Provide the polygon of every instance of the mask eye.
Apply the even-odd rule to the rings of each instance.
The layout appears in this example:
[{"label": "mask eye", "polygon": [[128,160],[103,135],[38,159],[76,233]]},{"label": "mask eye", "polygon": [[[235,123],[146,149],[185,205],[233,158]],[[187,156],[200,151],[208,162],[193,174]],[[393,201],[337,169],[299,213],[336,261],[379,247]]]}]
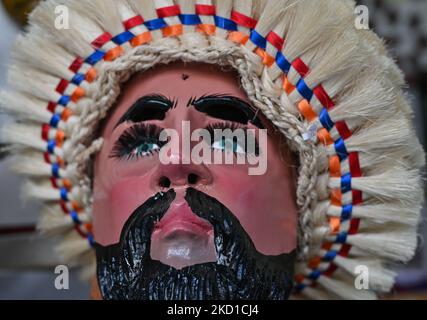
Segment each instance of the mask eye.
[{"label": "mask eye", "polygon": [[237,139],[232,139],[224,137],[221,139],[213,142],[212,144],[212,148],[228,152],[230,152],[242,154],[246,154],[246,153],[243,147],[238,143]]},{"label": "mask eye", "polygon": [[253,135],[248,131],[247,127],[237,123],[229,122],[219,123],[211,124],[206,128],[210,135],[212,143],[211,146],[212,149],[220,150],[226,152],[231,152],[235,154],[252,155],[259,155],[259,148],[258,143]]},{"label": "mask eye", "polygon": [[154,125],[140,124],[136,124],[125,131],[116,142],[110,155],[110,157],[129,160],[134,158],[136,159],[147,156],[152,156],[162,148],[167,143],[159,140],[159,136],[162,129]]},{"label": "mask eye", "polygon": [[152,155],[154,153],[161,149],[157,143],[155,143],[144,142],[135,148],[131,151],[131,155],[136,157],[140,157]]}]

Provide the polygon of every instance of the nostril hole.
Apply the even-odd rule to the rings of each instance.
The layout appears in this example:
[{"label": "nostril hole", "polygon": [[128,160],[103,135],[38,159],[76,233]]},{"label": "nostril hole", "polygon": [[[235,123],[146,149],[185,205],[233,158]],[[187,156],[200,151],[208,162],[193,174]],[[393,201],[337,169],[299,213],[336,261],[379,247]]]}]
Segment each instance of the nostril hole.
[{"label": "nostril hole", "polygon": [[198,175],[197,175],[193,173],[192,173],[188,175],[188,183],[191,184],[195,184],[197,183],[199,179]]},{"label": "nostril hole", "polygon": [[171,182],[170,179],[164,176],[159,179],[159,186],[163,188],[169,188],[171,186]]}]

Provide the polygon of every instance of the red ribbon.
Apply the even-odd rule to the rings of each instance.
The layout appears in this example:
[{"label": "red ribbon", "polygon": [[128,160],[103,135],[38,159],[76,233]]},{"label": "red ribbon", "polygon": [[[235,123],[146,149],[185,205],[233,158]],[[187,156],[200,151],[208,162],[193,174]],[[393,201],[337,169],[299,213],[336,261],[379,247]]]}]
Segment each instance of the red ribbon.
[{"label": "red ribbon", "polygon": [[201,15],[212,16],[216,15],[216,7],[213,5],[207,5],[197,4],[196,7],[196,14]]},{"label": "red ribbon", "polygon": [[257,20],[238,12],[233,10],[231,13],[231,20],[238,24],[239,25],[250,29],[254,29],[255,28],[257,24]]},{"label": "red ribbon", "polygon": [[180,15],[181,13],[181,11],[179,5],[172,5],[174,6],[170,6],[157,9],[157,14],[159,18],[163,18]]},{"label": "red ribbon", "polygon": [[131,18],[123,22],[123,24],[126,30],[128,30],[140,25],[144,24],[144,19],[139,15],[136,16]]}]

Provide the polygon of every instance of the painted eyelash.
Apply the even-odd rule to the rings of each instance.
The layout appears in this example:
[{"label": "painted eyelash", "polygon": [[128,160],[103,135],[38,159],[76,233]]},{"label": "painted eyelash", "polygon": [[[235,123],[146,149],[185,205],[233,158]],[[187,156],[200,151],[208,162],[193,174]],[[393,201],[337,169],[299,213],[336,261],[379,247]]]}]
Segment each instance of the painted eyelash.
[{"label": "painted eyelash", "polygon": [[[210,134],[212,140],[212,144],[214,142],[213,140],[215,136],[215,129],[224,130],[229,129],[233,132],[238,129],[242,129],[245,133],[245,139],[246,139],[248,132],[248,126],[246,125],[234,122],[224,121],[226,122],[219,122],[208,125],[206,128]],[[259,150],[259,145],[257,140],[255,136],[255,155],[258,156],[260,151]],[[245,141],[245,145],[247,149],[247,141]],[[249,152],[246,149],[245,152]]]},{"label": "painted eyelash", "polygon": [[229,129],[232,131],[234,131],[238,129],[241,129],[245,131],[249,128],[247,127],[249,126],[235,122],[225,121],[223,122],[218,122],[208,125],[206,129],[207,130],[211,133],[211,136],[213,136],[214,132],[215,129],[220,130],[224,130]]},{"label": "painted eyelash", "polygon": [[[115,143],[110,155],[111,158],[116,158],[129,160],[135,158],[147,156],[151,156],[158,152],[168,141],[160,141],[159,138],[160,134],[163,129],[156,125],[150,124],[140,123],[132,126],[123,133]],[[239,123],[231,122],[218,122],[209,125],[206,129],[210,133],[212,140],[215,135],[215,130],[224,130],[228,129],[233,132],[238,129],[241,129],[247,132],[248,128],[247,126]],[[158,146],[158,148],[153,150],[145,150],[143,155],[133,151],[144,144],[154,144]],[[259,155],[259,148],[258,143],[255,138],[255,155]]]},{"label": "painted eyelash", "polygon": [[[132,126],[126,130],[119,138],[115,143],[110,155],[111,158],[116,158],[129,160],[135,157],[140,157],[143,155],[133,154],[131,152],[140,146],[145,143],[153,143],[157,144],[160,148],[168,142],[158,140],[162,130],[159,126],[151,124],[140,123]],[[149,150],[145,152],[149,154],[147,155],[152,155],[160,150]]]}]

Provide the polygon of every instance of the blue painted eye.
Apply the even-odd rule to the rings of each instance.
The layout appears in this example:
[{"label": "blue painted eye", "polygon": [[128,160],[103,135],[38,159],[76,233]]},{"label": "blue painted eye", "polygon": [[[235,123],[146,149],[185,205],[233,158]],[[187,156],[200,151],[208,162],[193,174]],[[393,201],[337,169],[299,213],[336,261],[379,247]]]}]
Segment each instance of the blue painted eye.
[{"label": "blue painted eye", "polygon": [[136,156],[138,157],[152,155],[153,153],[154,152],[160,150],[160,148],[158,144],[154,143],[144,142],[137,147],[132,150],[131,153],[132,156]]},{"label": "blue painted eye", "polygon": [[235,139],[234,139],[227,138],[223,136],[221,140],[214,141],[211,148],[236,153],[244,154],[246,153],[244,149]]},{"label": "blue painted eye", "polygon": [[115,143],[110,155],[109,157],[129,160],[154,155],[154,153],[158,151],[167,143],[158,139],[162,129],[156,125],[141,123],[134,125],[126,130]]}]

